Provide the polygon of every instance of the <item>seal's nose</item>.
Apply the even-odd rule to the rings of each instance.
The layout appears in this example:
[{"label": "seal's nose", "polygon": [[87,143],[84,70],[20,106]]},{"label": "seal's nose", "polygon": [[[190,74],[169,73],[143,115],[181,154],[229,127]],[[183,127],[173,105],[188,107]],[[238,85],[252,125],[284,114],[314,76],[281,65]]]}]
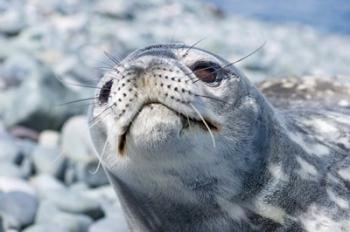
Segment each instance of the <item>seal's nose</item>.
[{"label": "seal's nose", "polygon": [[98,97],[99,102],[103,104],[103,103],[107,103],[110,96],[113,83],[113,80],[110,80],[104,84],[101,89]]}]

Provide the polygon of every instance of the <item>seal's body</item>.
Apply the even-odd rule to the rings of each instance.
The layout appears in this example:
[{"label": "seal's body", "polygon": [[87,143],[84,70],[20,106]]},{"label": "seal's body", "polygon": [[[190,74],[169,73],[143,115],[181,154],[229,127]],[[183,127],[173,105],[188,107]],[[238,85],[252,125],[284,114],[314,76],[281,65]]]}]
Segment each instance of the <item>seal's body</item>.
[{"label": "seal's body", "polygon": [[111,183],[115,187],[124,210],[131,231],[322,231],[350,231],[350,162],[349,145],[350,117],[343,113],[308,109],[277,110],[265,99],[261,92],[251,85],[245,76],[225,60],[215,55],[197,48],[172,44],[151,46],[134,52],[114,67],[113,71],[107,73],[99,84],[95,103],[91,110],[91,135],[97,151]]}]

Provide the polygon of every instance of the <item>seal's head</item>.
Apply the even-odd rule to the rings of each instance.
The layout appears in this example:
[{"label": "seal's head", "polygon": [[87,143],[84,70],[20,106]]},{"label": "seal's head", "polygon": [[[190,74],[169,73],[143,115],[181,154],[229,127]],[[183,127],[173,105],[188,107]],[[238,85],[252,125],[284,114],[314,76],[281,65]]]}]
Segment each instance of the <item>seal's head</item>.
[{"label": "seal's head", "polygon": [[206,197],[215,196],[238,196],[251,172],[258,173],[262,157],[255,151],[260,151],[263,144],[264,119],[260,111],[265,111],[259,101],[265,101],[244,76],[233,65],[216,55],[200,49],[176,44],[145,47],[130,54],[103,77],[99,84],[95,102],[91,111],[91,133],[98,154],[107,171],[125,183],[136,192],[146,193],[155,196],[164,196],[171,201],[205,201]]}]

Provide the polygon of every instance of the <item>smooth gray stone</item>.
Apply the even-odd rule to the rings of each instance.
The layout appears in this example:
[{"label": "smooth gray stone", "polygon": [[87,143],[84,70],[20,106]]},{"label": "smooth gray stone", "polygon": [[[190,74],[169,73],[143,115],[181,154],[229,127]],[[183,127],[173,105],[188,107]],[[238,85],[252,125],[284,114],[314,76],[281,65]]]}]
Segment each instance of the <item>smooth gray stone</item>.
[{"label": "smooth gray stone", "polygon": [[35,176],[29,180],[29,184],[35,189],[38,194],[40,198],[49,198],[52,192],[57,192],[64,191],[66,188],[59,180],[50,175],[46,174],[41,174],[37,176]]},{"label": "smooth gray stone", "polygon": [[56,207],[62,211],[77,214],[83,214],[88,216],[95,220],[103,217],[104,213],[100,203],[92,198],[87,197],[77,192],[68,190],[64,191],[60,191],[52,192],[48,198],[50,202],[52,202]]},{"label": "smooth gray stone", "polygon": [[23,178],[27,176],[22,172],[21,168],[13,163],[0,163],[0,176],[6,176],[8,177]]},{"label": "smooth gray stone", "polygon": [[57,147],[55,148],[48,148],[40,146],[38,146],[34,151],[32,157],[33,162],[35,169],[37,173],[46,174],[54,176],[60,179],[63,179],[66,168],[67,162],[65,158],[63,157]]},{"label": "smooth gray stone", "polygon": [[19,178],[12,177],[0,176],[0,193],[3,192],[3,193],[16,192],[22,192],[26,193],[30,195],[36,196],[36,193],[34,188],[28,184],[29,183],[24,180]]},{"label": "smooth gray stone", "polygon": [[69,230],[56,224],[44,223],[40,223],[42,224],[36,224],[29,227],[22,231],[25,232],[70,232]]},{"label": "smooth gray stone", "polygon": [[1,13],[0,16],[0,34],[4,34],[8,36],[12,36],[17,34],[26,26],[26,22],[25,15],[22,8],[18,9],[18,8],[15,10],[9,10]]},{"label": "smooth gray stone", "polygon": [[0,134],[0,162],[14,162],[18,161],[20,155],[20,151],[18,147],[16,145],[15,141],[8,136],[1,136]]},{"label": "smooth gray stone", "polygon": [[0,214],[0,232],[5,232],[5,228],[4,228],[2,216]]},{"label": "smooth gray stone", "polygon": [[38,67],[38,63],[33,60],[31,56],[27,54],[23,53],[16,53],[12,55],[3,63],[2,74],[7,87],[14,87],[19,85],[24,80],[31,77],[35,72]]},{"label": "smooth gray stone", "polygon": [[67,231],[72,232],[86,232],[92,223],[93,222],[91,218],[85,215],[69,213],[60,211],[55,205],[55,204],[47,200],[41,202],[36,219],[36,224],[49,224],[56,225],[62,228]]},{"label": "smooth gray stone", "polygon": [[62,128],[61,141],[61,149],[63,152],[64,156],[68,157],[73,163],[88,162],[92,160],[97,160],[92,143],[89,132],[88,119],[84,116],[76,116],[71,118],[66,122]]},{"label": "smooth gray stone", "polygon": [[[64,125],[62,129],[61,144],[61,150],[63,151],[63,155],[69,159],[70,165],[74,171],[74,175],[69,177],[78,181],[82,181],[92,187],[95,187],[108,184],[107,178],[102,168],[101,168],[95,172],[96,168],[98,165],[98,160],[95,153],[89,133],[89,130],[87,118],[84,116],[77,116],[68,120]],[[67,175],[67,179],[68,183],[73,180],[68,181],[68,176]]]},{"label": "smooth gray stone", "polygon": [[49,67],[34,58],[32,59],[38,62],[38,67],[32,75],[24,80],[18,87],[5,90],[0,92],[0,115],[6,127],[10,127],[16,125],[20,125],[40,131],[46,129],[59,129],[67,118],[85,111],[86,107],[69,107],[60,106],[62,103],[71,101],[75,99],[79,99],[80,93],[72,91],[59,81]]},{"label": "smooth gray stone", "polygon": [[46,131],[42,131],[39,136],[39,144],[44,147],[51,148],[56,147],[58,146],[60,134],[56,131],[50,130],[44,130]]},{"label": "smooth gray stone", "polygon": [[111,217],[107,217],[97,221],[89,227],[89,232],[114,232],[118,231],[119,232],[127,232],[129,231],[126,223],[124,218]]},{"label": "smooth gray stone", "polygon": [[7,215],[14,219],[18,222],[18,228],[23,228],[21,227],[27,226],[33,223],[35,218],[38,207],[38,199],[32,195],[22,192],[8,192],[0,195],[0,211],[3,215]]}]

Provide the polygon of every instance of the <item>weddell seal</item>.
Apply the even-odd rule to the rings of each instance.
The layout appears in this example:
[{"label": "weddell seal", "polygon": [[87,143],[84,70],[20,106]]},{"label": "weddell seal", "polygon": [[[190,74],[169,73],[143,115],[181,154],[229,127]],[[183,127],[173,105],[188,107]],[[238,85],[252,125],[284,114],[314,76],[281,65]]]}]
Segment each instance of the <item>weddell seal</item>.
[{"label": "weddell seal", "polygon": [[100,160],[120,200],[131,231],[228,231],[350,231],[350,116],[345,111],[334,111],[310,105],[304,107],[299,104],[289,109],[276,109],[248,79],[230,63],[214,54],[195,47],[176,44],[151,46],[135,51],[120,62],[100,80],[95,101],[90,111],[91,136]]}]

